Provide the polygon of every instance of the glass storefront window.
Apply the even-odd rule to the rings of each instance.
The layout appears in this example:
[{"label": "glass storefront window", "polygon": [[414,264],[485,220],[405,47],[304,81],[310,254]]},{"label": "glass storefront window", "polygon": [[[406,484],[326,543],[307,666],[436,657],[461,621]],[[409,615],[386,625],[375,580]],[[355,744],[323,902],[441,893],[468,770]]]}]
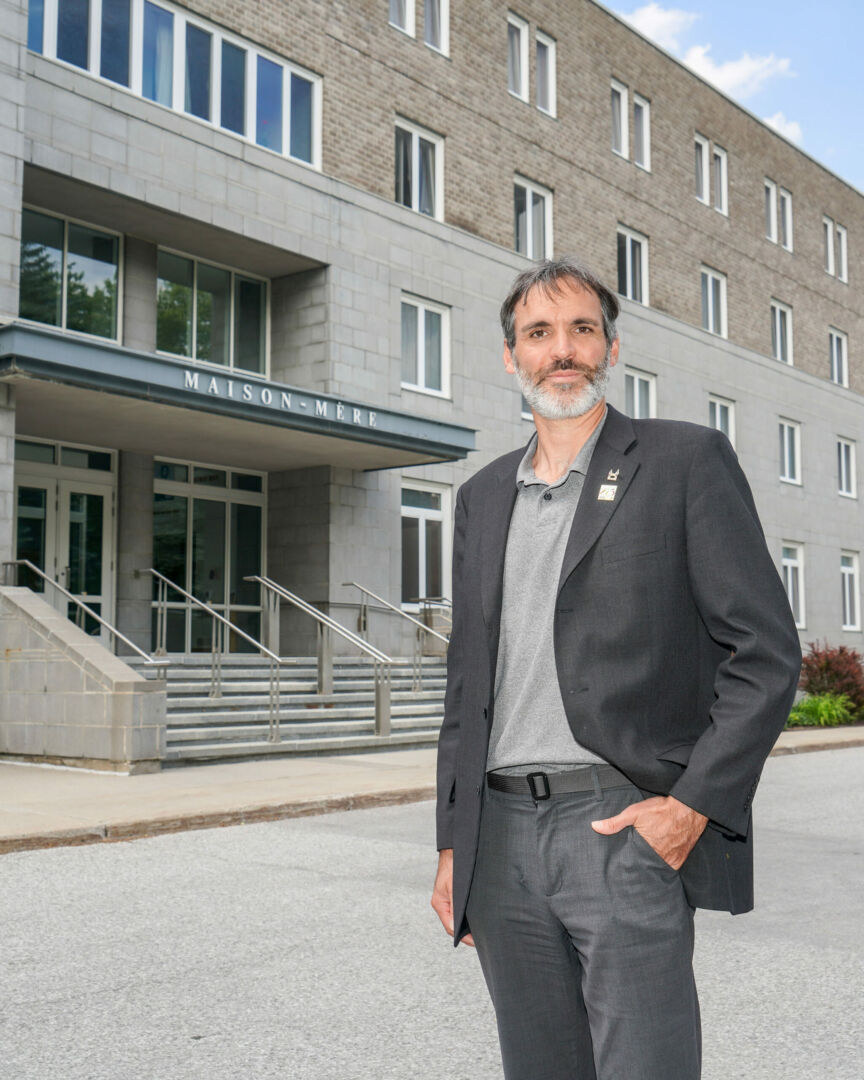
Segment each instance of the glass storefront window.
[{"label": "glass storefront window", "polygon": [[198,27],[187,22],[186,31],[186,65],[185,110],[189,113],[205,120],[210,120],[212,35]]},{"label": "glass storefront window", "polygon": [[[156,492],[154,496],[153,541],[153,568],[164,576],[182,588],[186,588],[187,530],[187,497]],[[180,595],[169,590],[168,602],[179,600]],[[154,577],[153,582],[153,598],[156,599],[158,583]]]},{"label": "glass storefront window", "polygon": [[227,481],[227,475],[225,471],[206,467],[195,466],[193,475],[194,479],[194,483],[218,487],[226,487]]},{"label": "glass storefront window", "polygon": [[23,440],[15,440],[15,461],[35,462],[41,464],[54,464],[56,455],[54,444],[31,442]]},{"label": "glass storefront window", "polygon": [[158,256],[157,312],[157,350],[185,357],[192,356],[192,325],[194,266],[193,261],[161,250]]},{"label": "glass storefront window", "polygon": [[231,507],[231,561],[230,604],[235,605],[257,605],[260,601],[260,586],[255,582],[244,581],[244,577],[260,574],[260,555],[262,544],[262,506],[234,503]]},{"label": "glass storefront window", "polygon": [[170,107],[173,99],[173,57],[174,17],[172,13],[146,0],[144,7],[143,72],[142,90],[143,96],[155,102]]},{"label": "glass storefront window", "polygon": [[197,279],[196,344],[196,358],[225,365],[230,362],[230,321],[231,313],[230,272],[199,262]]},{"label": "glass storefront window", "polygon": [[442,494],[433,490],[404,487],[402,491],[402,604],[411,604],[423,597],[441,597],[443,590],[443,523]]},{"label": "glass storefront window", "polygon": [[232,473],[232,487],[236,490],[255,492],[263,492],[263,480],[261,476],[250,474],[238,473]]},{"label": "glass storefront window", "polygon": [[58,326],[62,325],[62,302],[64,223],[59,219],[25,209],[22,213],[22,236],[19,313],[21,317],[49,325]]},{"label": "glass storefront window", "polygon": [[290,155],[303,161],[311,161],[313,150],[313,82],[292,72],[290,79]]},{"label": "glass storefront window", "polygon": [[100,63],[100,74],[105,78],[124,86],[129,86],[130,55],[130,35],[131,19],[130,0],[102,0],[101,56]]},{"label": "glass storefront window", "polygon": [[159,479],[178,482],[188,482],[189,466],[156,460],[154,463],[154,479]]},{"label": "glass storefront window", "polygon": [[256,373],[264,373],[266,296],[264,283],[235,275],[235,297],[234,366]]},{"label": "glass storefront window", "polygon": [[63,466],[102,471],[112,471],[112,457],[110,453],[102,451],[94,451],[85,449],[63,446],[61,450],[61,462]]}]

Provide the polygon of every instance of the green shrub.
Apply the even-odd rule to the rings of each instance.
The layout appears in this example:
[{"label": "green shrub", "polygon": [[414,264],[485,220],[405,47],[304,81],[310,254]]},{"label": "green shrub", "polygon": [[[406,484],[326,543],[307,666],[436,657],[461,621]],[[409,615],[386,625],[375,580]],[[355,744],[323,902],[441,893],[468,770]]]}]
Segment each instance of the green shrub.
[{"label": "green shrub", "polygon": [[849,699],[853,713],[859,713],[864,720],[864,667],[860,653],[846,646],[831,646],[817,642],[810,642],[803,660],[799,688],[811,696],[834,695],[846,695]]},{"label": "green shrub", "polygon": [[786,726],[833,727],[853,723],[856,717],[852,702],[846,694],[822,693],[806,697],[793,706]]}]

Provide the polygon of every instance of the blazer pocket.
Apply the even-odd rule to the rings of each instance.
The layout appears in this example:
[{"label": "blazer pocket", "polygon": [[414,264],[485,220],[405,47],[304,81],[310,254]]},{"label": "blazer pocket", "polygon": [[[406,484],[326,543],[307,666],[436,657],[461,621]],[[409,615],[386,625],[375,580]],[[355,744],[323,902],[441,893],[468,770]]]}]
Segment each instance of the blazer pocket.
[{"label": "blazer pocket", "polygon": [[600,550],[603,565],[608,565],[620,562],[627,559],[651,554],[666,549],[666,533],[644,533],[637,537],[615,543],[603,545]]},{"label": "blazer pocket", "polygon": [[683,766],[687,765],[693,750],[695,743],[685,743],[676,745],[664,750],[655,756],[660,760],[669,761]]}]

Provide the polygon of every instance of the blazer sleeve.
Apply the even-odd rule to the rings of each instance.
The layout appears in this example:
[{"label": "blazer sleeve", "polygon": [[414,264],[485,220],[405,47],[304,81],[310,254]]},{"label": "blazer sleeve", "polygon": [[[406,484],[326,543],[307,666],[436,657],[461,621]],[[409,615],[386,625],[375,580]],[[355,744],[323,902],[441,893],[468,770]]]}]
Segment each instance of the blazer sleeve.
[{"label": "blazer sleeve", "polygon": [[466,525],[464,485],[458,489],[455,511],[452,575],[452,623],[447,655],[447,677],[443,720],[439,736],[437,762],[437,802],[436,821],[438,850],[453,847],[453,827],[457,760],[459,748],[461,703],[464,674],[464,652],[463,648],[465,596],[463,586],[464,548]]},{"label": "blazer sleeve", "polygon": [[797,686],[801,661],[800,643],[787,597],[767,547],[747,480],[725,435],[712,431],[694,447],[687,482],[686,523],[687,560],[691,589],[700,615],[710,636],[730,652],[717,668],[714,685],[715,697],[708,726],[696,743],[686,769],[669,793],[732,833],[747,835],[750,807],[764,763],[787,719]]}]

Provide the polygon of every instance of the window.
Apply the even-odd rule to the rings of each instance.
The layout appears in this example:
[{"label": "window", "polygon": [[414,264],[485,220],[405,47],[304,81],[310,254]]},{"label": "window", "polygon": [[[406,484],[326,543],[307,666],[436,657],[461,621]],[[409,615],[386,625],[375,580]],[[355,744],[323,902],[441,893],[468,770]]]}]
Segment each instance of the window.
[{"label": "window", "polygon": [[727,332],[726,305],[726,276],[710,268],[703,266],[701,270],[701,289],[702,329],[726,338]]},{"label": "window", "polygon": [[710,203],[708,162],[709,140],[697,133],[694,138],[695,190],[696,199],[706,204]]},{"label": "window", "polygon": [[634,163],[649,172],[651,168],[651,137],[650,114],[650,102],[640,95],[634,93],[634,114],[633,118],[634,134]]},{"label": "window", "polygon": [[509,92],[524,101],[528,101],[528,23],[513,13],[508,13],[507,20],[508,47],[507,60],[508,86]]},{"label": "window", "polygon": [[395,198],[397,202],[418,212],[440,219],[443,215],[443,138],[399,118],[395,130]]},{"label": "window", "polygon": [[832,381],[843,387],[848,387],[847,334],[834,328],[829,328],[829,355],[830,377]]},{"label": "window", "polygon": [[449,493],[432,485],[403,486],[401,519],[402,527],[402,582],[401,597],[403,605],[414,605],[421,598],[440,598],[444,591],[444,559],[443,544],[444,498]]},{"label": "window", "polygon": [[625,85],[613,79],[611,83],[611,107],[612,151],[625,158],[629,157],[628,99],[628,90]]},{"label": "window", "polygon": [[779,423],[780,454],[780,480],[788,483],[801,484],[800,424],[794,421],[782,420]]},{"label": "window", "polygon": [[734,447],[735,441],[735,403],[727,399],[713,395],[709,395],[709,426],[722,432]]},{"label": "window", "polygon": [[445,395],[449,394],[449,308],[409,296],[403,296],[401,304],[401,325],[402,387]]},{"label": "window", "polygon": [[320,168],[321,78],[242,40],[168,2],[140,0],[32,0],[28,28],[28,47],[87,71],[92,76],[129,89],[138,96],[240,136],[270,150]]},{"label": "window", "polygon": [[394,27],[413,37],[415,33],[415,5],[414,0],[389,0],[389,23]]},{"label": "window", "polygon": [[792,208],[792,195],[785,189],[780,187],[778,195],[779,223],[779,241],[782,247],[789,251],[793,251]]},{"label": "window", "polygon": [[782,579],[796,625],[799,629],[804,627],[804,583],[803,546],[785,541],[782,546]]},{"label": "window", "polygon": [[770,304],[771,326],[771,345],[773,358],[787,364],[791,365],[793,361],[792,338],[792,309],[787,305],[777,300],[772,299]]},{"label": "window", "polygon": [[837,251],[837,274],[838,278],[841,282],[848,283],[847,242],[847,231],[845,227],[838,224],[836,227]]},{"label": "window", "polygon": [[765,231],[766,238],[775,243],[777,242],[777,186],[775,182],[766,178],[764,182],[765,216]]},{"label": "window", "polygon": [[261,374],[266,371],[266,321],[267,283],[228,269],[161,249],[158,255],[157,286],[157,351]]},{"label": "window", "polygon": [[646,237],[623,226],[619,226],[617,233],[618,293],[627,298],[648,305],[648,267],[647,263],[648,241]]},{"label": "window", "polygon": [[656,379],[654,375],[627,367],[625,371],[625,412],[634,419],[640,419],[653,418],[656,414]]},{"label": "window", "polygon": [[25,208],[22,212],[22,226],[19,310],[19,317],[44,324],[112,340],[118,340],[121,236],[74,221]]},{"label": "window", "polygon": [[861,629],[859,618],[859,559],[857,553],[849,552],[842,552],[841,557],[842,628],[842,629],[856,631]]},{"label": "window", "polygon": [[728,172],[727,151],[715,144],[713,150],[714,208],[723,215],[728,215]]},{"label": "window", "polygon": [[514,245],[517,252],[535,260],[550,257],[552,250],[552,192],[530,181],[517,177],[514,183]]},{"label": "window", "polygon": [[424,41],[429,47],[446,55],[449,53],[449,0],[424,0]]},{"label": "window", "polygon": [[837,438],[838,493],[844,497],[857,498],[856,461],[856,442],[843,438]]},{"label": "window", "polygon": [[554,117],[556,113],[556,41],[538,29],[536,33],[536,54],[535,58],[536,82],[536,107]]},{"label": "window", "polygon": [[833,276],[835,272],[834,223],[832,219],[828,217],[823,217],[823,240],[824,268],[826,273]]}]

